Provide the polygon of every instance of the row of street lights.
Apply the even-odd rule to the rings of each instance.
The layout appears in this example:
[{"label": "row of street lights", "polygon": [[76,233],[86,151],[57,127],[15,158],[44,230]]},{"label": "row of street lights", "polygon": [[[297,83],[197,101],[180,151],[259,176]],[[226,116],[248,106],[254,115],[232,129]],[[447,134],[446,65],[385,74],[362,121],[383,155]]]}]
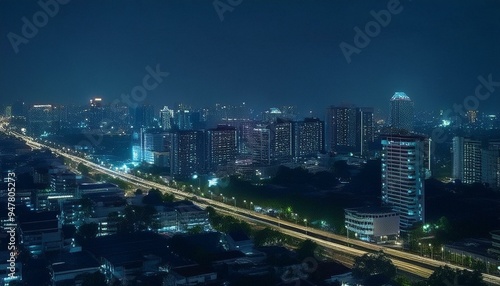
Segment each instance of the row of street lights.
[{"label": "row of street lights", "polygon": [[[433,253],[433,248],[431,243],[428,244],[430,251],[430,258],[433,259],[434,259]],[[423,256],[423,245],[420,241],[418,244],[420,247],[420,255]],[[441,247],[441,260],[444,261],[444,247]]]}]

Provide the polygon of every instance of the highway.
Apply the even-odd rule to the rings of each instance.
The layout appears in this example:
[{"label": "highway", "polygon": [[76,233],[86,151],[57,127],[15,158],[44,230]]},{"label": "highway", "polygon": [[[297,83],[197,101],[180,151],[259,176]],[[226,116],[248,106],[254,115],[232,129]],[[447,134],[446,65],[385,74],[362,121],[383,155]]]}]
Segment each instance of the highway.
[{"label": "highway", "polygon": [[[357,257],[369,252],[374,253],[382,250],[389,256],[396,267],[401,270],[424,278],[428,278],[436,268],[447,265],[454,268],[465,269],[465,268],[398,250],[357,240],[349,239],[343,236],[286,221],[243,208],[236,207],[214,200],[206,198],[199,198],[196,203],[202,207],[211,206],[219,212],[236,217],[244,221],[271,226],[277,230],[287,235],[301,239],[309,239],[315,242],[321,246],[331,250],[336,253],[346,254],[350,256]],[[11,132],[11,134],[25,141],[28,146],[36,149],[43,148],[47,148],[59,155],[70,159],[78,163],[81,163],[93,169],[128,182],[150,188],[156,188],[160,190],[174,194],[176,198],[183,199],[191,199],[194,195],[157,183],[148,181],[130,174],[115,171],[89,161],[62,150],[47,146],[33,140],[29,137],[17,133]],[[500,277],[483,273],[483,278],[485,282],[495,285],[500,285]]]}]

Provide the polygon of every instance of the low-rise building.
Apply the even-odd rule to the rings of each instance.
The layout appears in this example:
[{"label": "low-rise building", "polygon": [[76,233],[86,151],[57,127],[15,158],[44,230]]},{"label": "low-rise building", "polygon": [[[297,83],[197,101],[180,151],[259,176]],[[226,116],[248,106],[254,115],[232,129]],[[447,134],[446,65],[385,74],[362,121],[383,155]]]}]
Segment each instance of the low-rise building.
[{"label": "low-rise building", "polygon": [[20,241],[23,246],[30,251],[31,254],[35,255],[39,255],[46,252],[55,251],[62,249],[62,235],[61,226],[58,220],[59,211],[46,211],[44,212],[27,212],[19,216],[19,229]]},{"label": "low-rise building", "polygon": [[400,218],[398,213],[389,208],[367,207],[362,208],[355,208],[345,209],[345,225],[349,237],[349,232],[353,233],[359,239],[372,242],[381,242],[395,240],[399,235],[400,231],[399,222]]},{"label": "low-rise building", "polygon": [[83,281],[76,281],[78,277],[84,274],[90,274],[99,271],[100,265],[98,261],[88,252],[77,252],[71,253],[67,252],[63,252],[51,259],[52,261],[49,267],[52,283],[52,285],[68,285],[70,282],[73,285],[78,285]]},{"label": "low-rise building", "polygon": [[491,248],[488,249],[488,253],[492,254],[497,256],[500,263],[500,230],[490,231],[491,237]]},{"label": "low-rise building", "polygon": [[186,201],[179,201],[165,204],[155,207],[157,211],[155,217],[159,225],[158,232],[161,233],[184,232],[189,230],[195,227],[199,227],[203,230],[208,230],[210,226],[208,218],[208,212],[193,203],[193,202],[184,200]]},{"label": "low-rise building", "polygon": [[189,285],[206,285],[210,283],[214,283],[217,279],[217,274],[215,270],[209,266],[193,265],[178,267],[171,270],[168,276],[164,280],[164,284],[162,284],[166,286]]}]

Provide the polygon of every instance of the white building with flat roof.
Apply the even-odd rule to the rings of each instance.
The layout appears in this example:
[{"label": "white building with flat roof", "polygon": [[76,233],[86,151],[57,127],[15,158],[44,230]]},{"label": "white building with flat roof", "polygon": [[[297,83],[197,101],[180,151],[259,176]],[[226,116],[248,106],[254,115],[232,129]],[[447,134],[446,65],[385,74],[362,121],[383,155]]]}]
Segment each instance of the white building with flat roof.
[{"label": "white building with flat roof", "polygon": [[398,213],[389,208],[364,207],[366,208],[355,208],[345,209],[345,226],[348,232],[354,233],[357,238],[365,241],[378,242],[394,240],[399,236],[400,230],[400,217]]}]

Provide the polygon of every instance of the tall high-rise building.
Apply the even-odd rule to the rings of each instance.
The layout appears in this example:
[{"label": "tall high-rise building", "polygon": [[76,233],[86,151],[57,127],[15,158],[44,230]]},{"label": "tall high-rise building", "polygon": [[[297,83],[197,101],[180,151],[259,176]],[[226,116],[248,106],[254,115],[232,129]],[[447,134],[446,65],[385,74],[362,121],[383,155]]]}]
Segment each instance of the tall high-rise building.
[{"label": "tall high-rise building", "polygon": [[90,99],[90,105],[89,107],[87,119],[88,123],[88,127],[91,129],[99,129],[104,118],[104,109],[102,99],[97,97],[95,98]]},{"label": "tall high-rise building", "polygon": [[174,124],[177,129],[182,130],[189,130],[193,129],[193,126],[191,120],[191,111],[188,109],[180,109],[175,112],[174,117]]},{"label": "tall high-rise building", "polygon": [[144,105],[139,105],[135,107],[130,107],[130,109],[129,113],[131,118],[130,119],[130,123],[133,127],[137,129],[144,128],[154,128],[156,127],[154,123],[154,106],[150,105]]},{"label": "tall high-rise building", "polygon": [[172,141],[172,133],[167,132],[163,132],[156,130],[152,130],[143,133],[143,140],[144,140],[142,153],[144,162],[160,167],[168,167],[170,164],[171,151]]},{"label": "tall high-rise building", "polygon": [[415,135],[394,135],[382,135],[382,157],[381,161],[382,169],[382,205],[391,207],[400,214],[400,227],[402,231],[408,231],[416,222],[424,222],[425,218],[424,195],[425,195],[424,184],[428,166],[428,158],[430,154],[429,145],[429,139],[423,136]]},{"label": "tall high-rise building", "polygon": [[15,117],[24,117],[26,116],[27,108],[24,101],[20,100],[17,100],[12,106],[12,116]]},{"label": "tall high-rise building", "polygon": [[353,106],[330,106],[327,110],[327,118],[326,120],[328,137],[327,141],[328,147],[330,152],[351,152],[355,151],[357,143],[356,140],[358,128],[357,127],[357,109]]},{"label": "tall high-rise building", "polygon": [[293,148],[293,122],[289,120],[283,119],[278,118],[274,123],[269,126],[271,130],[271,150],[272,148],[271,154],[273,161],[280,163],[292,162]]},{"label": "tall high-rise building", "polygon": [[163,106],[165,107],[161,110],[160,111],[160,127],[164,130],[168,130],[172,129],[172,121],[174,113],[175,112],[167,107],[169,106]]},{"label": "tall high-rise building", "polygon": [[453,177],[460,180],[464,183],[468,184],[482,181],[482,154],[481,156],[482,142],[479,140],[475,140],[471,138],[457,137],[453,137]]},{"label": "tall high-rise building", "polygon": [[257,124],[254,128],[252,128],[248,135],[247,144],[253,163],[259,165],[271,165],[271,130],[265,125],[261,124]]},{"label": "tall high-rise building", "polygon": [[235,162],[237,150],[237,132],[235,127],[220,125],[216,128],[207,130],[206,134],[207,138],[207,158],[208,170],[212,171],[216,171],[218,166],[225,166],[229,164],[233,164]]},{"label": "tall high-rise building", "polygon": [[239,122],[238,127],[238,153],[244,155],[248,155],[252,153],[249,145],[251,141],[250,139],[253,132],[253,130],[256,126],[256,122],[252,121],[242,121],[244,122]]},{"label": "tall high-rise building", "polygon": [[294,122],[293,137],[293,150],[295,159],[312,156],[316,156],[319,152],[324,152],[324,121],[322,121],[317,118],[306,118],[302,121]]},{"label": "tall high-rise building", "polygon": [[174,132],[173,131],[171,155],[171,174],[175,177],[188,178],[195,174],[203,171],[204,152],[203,135],[204,135],[202,131],[188,130],[179,130]]},{"label": "tall high-rise building", "polygon": [[395,92],[390,101],[391,103],[390,127],[395,131],[400,130],[413,131],[414,111],[414,104],[412,100],[403,92]]},{"label": "tall high-rise building", "polygon": [[369,108],[363,107],[365,108],[359,108],[357,112],[357,126],[358,128],[357,133],[357,137],[358,147],[356,151],[360,153],[361,155],[365,155],[369,150],[370,144],[374,142],[374,135],[373,112],[374,114],[373,108]]},{"label": "tall high-rise building", "polygon": [[46,134],[51,132],[54,119],[53,105],[33,105],[28,111],[28,134],[36,137],[41,135]]},{"label": "tall high-rise building", "polygon": [[482,150],[482,182],[489,184],[489,186],[496,189],[500,188],[500,140],[489,140],[487,148]]},{"label": "tall high-rise building", "polygon": [[331,106],[327,108],[326,125],[327,147],[330,152],[353,152],[361,154],[365,154],[368,150],[369,145],[373,142],[374,138],[373,115],[373,108],[359,108],[352,106]]}]

